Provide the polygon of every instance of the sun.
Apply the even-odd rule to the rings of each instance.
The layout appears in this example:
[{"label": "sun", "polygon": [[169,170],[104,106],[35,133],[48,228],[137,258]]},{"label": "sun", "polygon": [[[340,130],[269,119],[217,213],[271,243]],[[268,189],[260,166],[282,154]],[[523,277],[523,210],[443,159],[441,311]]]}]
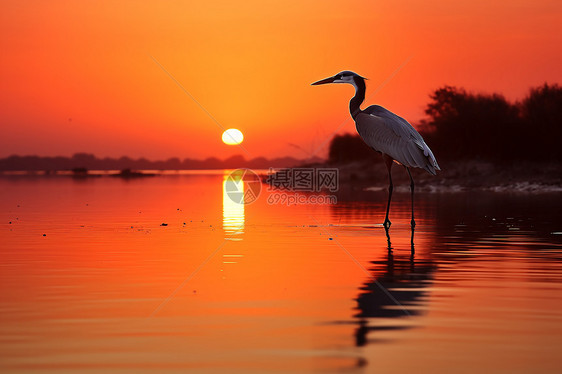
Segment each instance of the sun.
[{"label": "sun", "polygon": [[225,144],[230,145],[236,145],[242,143],[244,138],[243,133],[239,130],[234,128],[230,128],[223,132],[222,136],[222,140]]}]

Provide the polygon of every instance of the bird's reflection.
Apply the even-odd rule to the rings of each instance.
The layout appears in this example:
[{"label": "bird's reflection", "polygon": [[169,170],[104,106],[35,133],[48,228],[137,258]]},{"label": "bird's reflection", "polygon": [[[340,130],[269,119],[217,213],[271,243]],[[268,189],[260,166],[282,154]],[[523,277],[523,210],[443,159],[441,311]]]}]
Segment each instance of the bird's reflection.
[{"label": "bird's reflection", "polygon": [[[415,229],[414,227],[411,227],[410,243],[410,247],[411,259],[413,261],[415,253],[414,235]],[[391,252],[393,248],[392,247],[390,235],[390,228],[386,226],[383,225],[385,232],[387,240],[387,248],[389,252]]]},{"label": "bird's reflection", "polygon": [[362,346],[368,343],[368,332],[379,330],[391,330],[407,328],[403,326],[388,324],[377,326],[377,320],[392,318],[414,316],[419,314],[427,292],[427,288],[431,282],[435,266],[430,260],[415,260],[414,229],[411,229],[410,242],[410,256],[406,258],[395,258],[391,241],[390,231],[387,227],[385,231],[387,240],[387,255],[385,260],[373,261],[370,271],[372,277],[360,287],[360,292],[356,299],[357,303],[355,318],[357,318],[359,326],[355,332],[356,346]]}]

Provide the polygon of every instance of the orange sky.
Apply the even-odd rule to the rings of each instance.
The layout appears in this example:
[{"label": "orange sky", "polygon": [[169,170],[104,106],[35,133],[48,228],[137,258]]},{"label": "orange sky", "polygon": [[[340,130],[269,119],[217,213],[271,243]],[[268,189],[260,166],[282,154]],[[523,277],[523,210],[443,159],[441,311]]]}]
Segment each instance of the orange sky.
[{"label": "orange sky", "polygon": [[[228,157],[245,151],[221,143],[222,129],[156,64],[155,59],[225,128],[235,127],[244,131],[246,158],[290,155],[301,158],[316,151],[322,157],[327,148],[318,149],[346,119],[339,132],[355,131],[348,112],[348,101],[353,94],[352,86],[310,86],[311,82],[347,69],[369,78],[367,89],[368,104],[378,103],[416,123],[421,117],[431,91],[445,84],[461,86],[473,91],[501,92],[511,100],[523,97],[530,87],[546,82],[562,83],[562,2],[555,0],[515,0],[502,2],[486,0],[436,1],[429,0],[375,1],[256,1],[94,1],[4,1],[0,6],[0,118],[1,122],[0,157],[16,154],[67,155],[82,151],[112,157],[126,156],[159,159],[171,157]],[[387,82],[374,96],[375,88]],[[401,65],[405,66],[388,79]]]}]

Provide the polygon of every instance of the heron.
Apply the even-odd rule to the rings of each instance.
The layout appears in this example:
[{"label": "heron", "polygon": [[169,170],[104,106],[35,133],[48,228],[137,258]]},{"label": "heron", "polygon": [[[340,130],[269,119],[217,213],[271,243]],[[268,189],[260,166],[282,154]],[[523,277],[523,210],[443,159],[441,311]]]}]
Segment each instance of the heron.
[{"label": "heron", "polygon": [[333,76],[313,83],[311,85],[319,85],[331,83],[344,83],[353,85],[355,89],[355,94],[349,103],[350,113],[356,125],[356,130],[366,144],[382,155],[385,164],[388,172],[389,183],[388,192],[388,200],[385,220],[383,225],[387,230],[390,226],[389,213],[393,189],[391,170],[393,164],[397,163],[404,166],[410,179],[411,203],[411,227],[415,228],[414,209],[414,182],[409,168],[422,168],[434,176],[440,168],[431,150],[427,145],[422,137],[411,124],[401,117],[379,105],[371,105],[362,111],[361,106],[365,98],[366,89],[365,78],[351,71],[343,71]]}]

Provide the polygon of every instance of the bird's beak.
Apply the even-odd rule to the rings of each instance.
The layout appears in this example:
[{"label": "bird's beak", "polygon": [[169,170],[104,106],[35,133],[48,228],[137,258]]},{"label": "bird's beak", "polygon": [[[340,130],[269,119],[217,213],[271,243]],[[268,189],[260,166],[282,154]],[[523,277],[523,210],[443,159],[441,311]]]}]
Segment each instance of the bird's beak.
[{"label": "bird's beak", "polygon": [[330,77],[313,83],[310,85],[319,85],[324,84],[333,83],[335,79],[335,77]]}]

